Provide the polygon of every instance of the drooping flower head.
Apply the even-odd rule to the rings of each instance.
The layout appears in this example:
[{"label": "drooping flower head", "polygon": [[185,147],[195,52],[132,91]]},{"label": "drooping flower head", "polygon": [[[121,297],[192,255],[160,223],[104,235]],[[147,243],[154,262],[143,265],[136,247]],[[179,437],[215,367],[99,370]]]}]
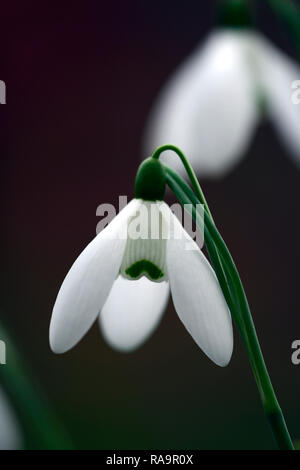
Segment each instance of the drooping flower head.
[{"label": "drooping flower head", "polygon": [[151,157],[142,163],[138,171],[135,184],[135,197],[85,249],[73,264],[60,289],[54,307],[50,327],[50,344],[53,352],[62,353],[73,347],[83,336],[98,317],[105,338],[111,346],[122,351],[131,351],[143,343],[156,327],[165,309],[170,290],[176,312],[187,330],[201,349],[218,365],[225,366],[229,361],[232,353],[233,341],[231,316],[214,271],[197,245],[188,234],[163,199],[165,190],[165,176],[163,167],[158,159]]}]

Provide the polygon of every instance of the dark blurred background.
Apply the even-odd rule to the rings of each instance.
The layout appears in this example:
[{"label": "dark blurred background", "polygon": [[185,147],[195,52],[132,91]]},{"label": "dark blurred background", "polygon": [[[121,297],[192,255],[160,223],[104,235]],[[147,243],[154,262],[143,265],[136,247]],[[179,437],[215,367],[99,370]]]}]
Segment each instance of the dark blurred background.
[{"label": "dark blurred background", "polygon": [[[1,315],[58,416],[70,434],[76,447],[84,449],[270,449],[273,444],[243,346],[236,332],[233,359],[226,369],[218,368],[204,356],[182,326],[171,303],[157,331],[142,348],[131,354],[123,355],[112,350],[105,344],[96,323],[76,348],[61,356],[54,355],[49,348],[48,331],[52,308],[60,285],[71,264],[95,233],[97,206],[103,202],[117,204],[119,195],[133,196],[133,183],[137,166],[140,162],[143,130],[151,105],[160,88],[179,63],[203,40],[214,25],[214,2],[167,0],[163,2],[132,0],[107,2],[7,2],[1,6],[0,57],[0,77],[7,85],[7,104],[0,107],[2,243]],[[265,121],[259,128],[247,155],[236,169],[223,179],[202,181],[203,187],[218,225],[237,263],[249,300],[267,364],[293,438],[300,437],[300,368],[291,364],[291,342],[300,337],[299,263],[299,195],[300,173],[284,149],[271,125]],[[289,36],[262,1],[258,13],[258,27],[281,49],[296,59]]]}]

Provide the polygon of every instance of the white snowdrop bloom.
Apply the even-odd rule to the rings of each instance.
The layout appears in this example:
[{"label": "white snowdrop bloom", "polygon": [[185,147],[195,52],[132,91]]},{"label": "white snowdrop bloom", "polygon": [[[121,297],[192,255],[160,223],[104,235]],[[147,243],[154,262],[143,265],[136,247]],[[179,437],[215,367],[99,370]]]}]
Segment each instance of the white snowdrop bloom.
[{"label": "white snowdrop bloom", "polygon": [[20,450],[23,446],[23,442],[22,433],[18,421],[16,417],[13,409],[4,391],[0,387],[0,450]]},{"label": "white snowdrop bloom", "polygon": [[[150,115],[145,135],[145,148],[146,152],[167,142],[178,146],[188,155],[195,170],[202,176],[219,176],[229,171],[243,156],[249,145],[257,124],[262,116],[261,110],[264,103],[265,116],[269,116],[293,156],[300,162],[300,107],[292,103],[292,83],[300,77],[300,67],[271,44],[266,38],[249,29],[228,29],[224,28],[211,33],[204,45],[198,48],[179,68],[162,89]],[[166,153],[165,157],[168,164],[170,156]]]},{"label": "white snowdrop bloom", "polygon": [[143,343],[156,327],[166,307],[170,289],[175,309],[180,319],[199,347],[217,364],[221,366],[227,365],[232,354],[233,344],[232,321],[227,305],[215,274],[209,263],[196,244],[187,233],[168,205],[161,200],[147,200],[136,197],[122,210],[104,230],[97,235],[76,260],[63,282],[54,307],[50,327],[50,344],[53,351],[57,353],[65,352],[78,342],[98,317],[103,334],[110,345],[121,351],[131,351]]}]

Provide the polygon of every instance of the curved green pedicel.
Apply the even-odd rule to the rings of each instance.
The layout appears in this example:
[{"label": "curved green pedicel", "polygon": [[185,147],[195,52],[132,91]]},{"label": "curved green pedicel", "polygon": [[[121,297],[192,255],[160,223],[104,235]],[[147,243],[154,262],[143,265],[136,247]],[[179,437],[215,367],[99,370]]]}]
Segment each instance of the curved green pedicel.
[{"label": "curved green pedicel", "polygon": [[134,197],[140,199],[147,201],[152,201],[163,200],[165,192],[166,182],[166,178],[164,168],[160,161],[152,157],[149,157],[141,163],[138,169],[135,181],[134,193]]},{"label": "curved green pedicel", "polygon": [[147,277],[151,280],[156,281],[164,277],[164,273],[155,265],[151,262],[145,259],[144,259],[135,263],[125,270],[125,272],[130,278],[134,279],[138,279],[143,275],[147,275]]},{"label": "curved green pedicel", "polygon": [[253,2],[250,0],[219,0],[219,4],[217,14],[217,20],[218,26],[233,28],[249,28],[253,25],[254,21],[253,8]]}]

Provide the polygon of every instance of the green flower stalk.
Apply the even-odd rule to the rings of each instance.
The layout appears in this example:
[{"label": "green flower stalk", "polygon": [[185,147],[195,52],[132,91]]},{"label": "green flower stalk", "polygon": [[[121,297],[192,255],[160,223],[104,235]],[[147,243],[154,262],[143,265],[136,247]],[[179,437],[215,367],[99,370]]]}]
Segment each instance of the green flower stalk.
[{"label": "green flower stalk", "polygon": [[249,0],[219,0],[218,5],[218,24],[220,27],[239,28],[237,29],[251,27],[253,24],[253,1]]},{"label": "green flower stalk", "polygon": [[215,225],[207,203],[196,176],[186,157],[179,149],[172,145],[165,145],[154,151],[153,158],[157,159],[165,150],[172,150],[179,156],[187,172],[194,191],[173,171],[169,168],[165,167],[167,183],[180,202],[188,207],[191,203],[193,208],[191,214],[197,223],[196,213],[198,205],[202,203],[205,208],[205,241],[210,258],[229,308],[244,342],[250,363],[266,415],[271,427],[278,448],[284,450],[290,450],[294,449],[285,421],[271,382],[260,346],[244,289],[234,262],[225,243]]}]

